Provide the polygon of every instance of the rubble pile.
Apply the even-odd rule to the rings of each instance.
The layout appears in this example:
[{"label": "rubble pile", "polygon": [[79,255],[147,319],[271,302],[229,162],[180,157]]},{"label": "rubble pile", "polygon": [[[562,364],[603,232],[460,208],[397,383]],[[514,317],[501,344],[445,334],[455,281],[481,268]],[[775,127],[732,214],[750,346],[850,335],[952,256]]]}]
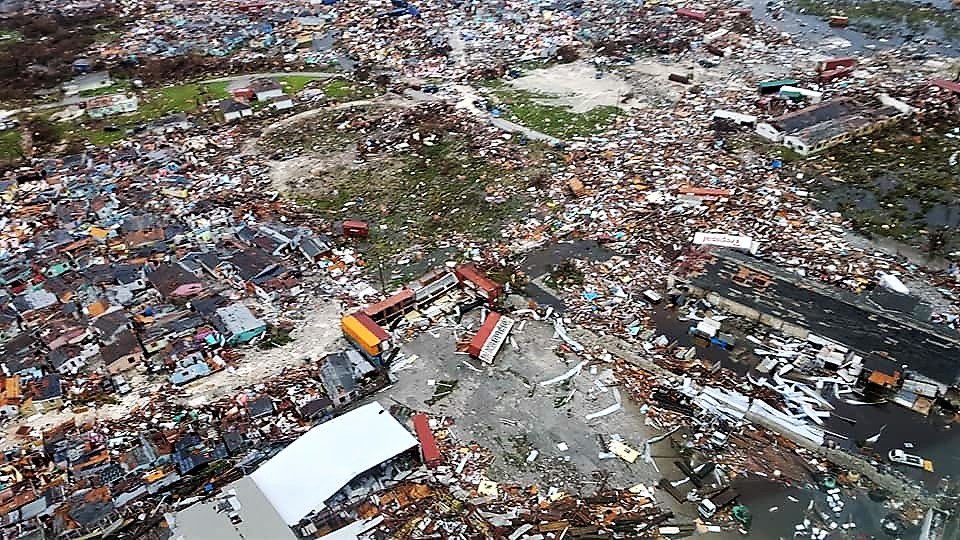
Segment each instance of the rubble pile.
[{"label": "rubble pile", "polygon": [[[926,482],[893,467],[932,473],[934,463],[875,435],[861,432],[875,406],[894,405],[926,417],[955,417],[958,399],[950,356],[960,342],[960,269],[851,235],[853,219],[821,202],[821,184],[837,170],[831,148],[886,129],[920,130],[933,119],[955,120],[960,87],[944,78],[949,62],[894,50],[834,58],[833,43],[806,45],[728,0],[685,6],[586,1],[420,3],[407,1],[331,0],[292,4],[202,1],[149,4],[129,0],[115,6],[123,31],[104,36],[72,68],[81,76],[96,66],[131,73],[153,61],[192,62],[255,79],[244,84],[225,78],[218,124],[193,109],[164,122],[140,122],[135,99],[120,111],[103,86],[41,106],[57,117],[131,114],[127,138],[105,147],[72,141],[59,156],[25,158],[0,181],[0,410],[6,429],[0,475],[4,538],[41,532],[66,537],[155,534],[195,526],[189,514],[215,508],[229,534],[277,521],[276,539],[318,537],[348,525],[367,538],[638,538],[749,529],[752,517],[738,487],[759,479],[791,492],[815,492],[794,532],[819,539],[863,525],[848,509],[879,488],[907,496],[885,505],[887,530],[931,507]],[[383,439],[399,450],[383,457],[371,443],[355,452],[364,465],[305,514],[282,508],[254,472],[280,455],[293,460],[299,442],[373,404],[363,402],[380,392],[394,403]],[[457,441],[455,395],[500,378],[548,402],[548,413],[588,433],[589,449],[552,441],[566,455],[537,458],[545,446],[506,459],[475,441]],[[310,87],[313,109],[292,114],[277,76],[327,79],[329,67],[381,90],[375,98],[332,83]],[[550,129],[559,121],[592,111],[606,92],[614,112],[579,137]],[[506,462],[559,483],[592,477],[577,493],[492,476]],[[544,367],[557,372],[535,382],[495,358],[523,359],[522,345],[545,353]],[[586,70],[578,90],[553,91],[554,61]],[[433,394],[388,393],[416,371]],[[608,469],[656,476],[624,486],[609,482]],[[523,327],[535,321],[548,333],[531,348]],[[363,439],[365,426],[347,426],[342,445]],[[15,148],[32,148],[33,128],[19,130]],[[911,347],[936,353],[905,366]],[[627,415],[639,419],[631,432],[611,424]],[[310,463],[310,471],[340,471],[338,463]],[[408,352],[427,335],[429,357]],[[24,9],[42,14],[60,8],[43,2]],[[537,126],[519,125],[519,109]],[[574,470],[577,459],[600,470]]]}]

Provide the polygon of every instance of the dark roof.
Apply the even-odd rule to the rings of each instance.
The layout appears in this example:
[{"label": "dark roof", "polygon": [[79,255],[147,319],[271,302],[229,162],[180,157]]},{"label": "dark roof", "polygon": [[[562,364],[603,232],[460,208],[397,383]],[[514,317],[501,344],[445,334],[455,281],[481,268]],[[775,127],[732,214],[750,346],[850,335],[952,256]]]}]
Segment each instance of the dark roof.
[{"label": "dark roof", "polygon": [[229,260],[237,269],[240,276],[243,280],[248,281],[264,273],[269,270],[277,264],[275,259],[262,250],[254,248],[236,254]]},{"label": "dark roof", "polygon": [[161,264],[154,270],[147,273],[147,277],[151,284],[160,291],[164,297],[170,296],[177,288],[183,285],[199,282],[198,278],[184,269],[178,264]]},{"label": "dark roof", "polygon": [[245,103],[231,99],[223,99],[219,105],[220,109],[223,113],[238,112],[246,110],[250,110],[252,107]]},{"label": "dark roof", "polygon": [[267,396],[261,396],[247,403],[246,407],[248,412],[249,417],[253,419],[273,414],[275,410],[274,404],[271,398]]},{"label": "dark roof", "polygon": [[256,93],[269,91],[281,89],[281,85],[277,82],[271,79],[255,79],[250,83],[249,88]]},{"label": "dark roof", "polygon": [[776,118],[771,122],[787,133],[793,133],[826,121],[848,115],[856,106],[851,98],[839,98],[814,105]]},{"label": "dark roof", "polygon": [[298,408],[298,412],[300,416],[306,419],[311,419],[333,405],[330,398],[326,396],[322,396],[306,403]]},{"label": "dark roof", "polygon": [[218,308],[223,307],[229,304],[229,300],[218,294],[213,294],[211,295],[198,298],[193,298],[190,302],[191,307],[196,311],[202,315],[212,315]]},{"label": "dark roof", "polygon": [[70,517],[83,527],[93,526],[108,516],[114,509],[114,505],[112,501],[94,501],[92,502],[86,502],[79,505],[75,506],[68,511]]},{"label": "dark roof", "polygon": [[105,345],[100,348],[100,353],[102,360],[108,364],[132,353],[140,351],[140,344],[135,334],[129,330],[121,333],[117,337],[112,343]]},{"label": "dark roof", "polygon": [[127,264],[118,264],[113,269],[115,279],[118,284],[125,285],[136,281],[142,278],[142,269],[138,266]]},{"label": "dark roof", "polygon": [[100,332],[103,342],[111,342],[123,330],[127,327],[129,321],[124,311],[119,310],[103,314],[93,322],[93,327]]},{"label": "dark roof", "polygon": [[62,387],[59,373],[52,373],[45,376],[39,380],[36,386],[36,393],[34,397],[35,401],[43,401],[58,398],[62,396]]}]

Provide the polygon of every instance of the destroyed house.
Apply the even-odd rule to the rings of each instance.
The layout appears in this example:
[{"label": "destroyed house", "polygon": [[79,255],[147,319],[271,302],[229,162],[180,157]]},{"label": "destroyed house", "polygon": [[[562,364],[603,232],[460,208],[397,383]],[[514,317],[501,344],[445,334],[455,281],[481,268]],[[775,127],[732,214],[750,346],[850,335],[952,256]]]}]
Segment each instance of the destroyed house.
[{"label": "destroyed house", "polygon": [[880,95],[878,104],[872,105],[861,103],[851,98],[839,98],[824,102],[781,116],[770,121],[757,124],[756,132],[763,137],[783,144],[802,155],[808,155],[848,141],[852,139],[885,128],[908,116],[909,106],[888,96]]},{"label": "destroyed house", "polygon": [[367,391],[371,390],[372,383],[378,379],[376,369],[362,354],[355,350],[346,350],[326,356],[320,365],[320,380],[328,397],[338,406],[343,406],[358,399]]},{"label": "destroyed house", "polygon": [[276,407],[273,400],[269,396],[263,395],[247,402],[245,408],[249,419],[255,419],[273,415],[276,411]]},{"label": "destroyed house", "polygon": [[185,475],[209,463],[228,457],[226,447],[221,441],[204,441],[194,434],[185,434],[175,445],[175,452],[170,456],[180,475]]},{"label": "destroyed house", "polygon": [[88,533],[97,533],[112,527],[122,518],[116,509],[112,501],[108,499],[104,500],[85,501],[75,505],[69,505],[68,515],[76,524],[80,531]]},{"label": "destroyed house", "polygon": [[210,321],[221,335],[226,345],[238,345],[247,343],[266,332],[268,325],[259,319],[243,303],[236,303],[216,309]]},{"label": "destroyed house", "polygon": [[317,236],[309,236],[301,239],[297,246],[297,248],[306,259],[312,262],[316,262],[332,253],[333,244],[328,238],[322,235]]},{"label": "destroyed house", "polygon": [[198,294],[203,290],[203,285],[196,276],[184,269],[178,264],[169,264],[165,263],[157,266],[154,270],[147,272],[147,279],[161,294],[164,299],[184,298]]}]

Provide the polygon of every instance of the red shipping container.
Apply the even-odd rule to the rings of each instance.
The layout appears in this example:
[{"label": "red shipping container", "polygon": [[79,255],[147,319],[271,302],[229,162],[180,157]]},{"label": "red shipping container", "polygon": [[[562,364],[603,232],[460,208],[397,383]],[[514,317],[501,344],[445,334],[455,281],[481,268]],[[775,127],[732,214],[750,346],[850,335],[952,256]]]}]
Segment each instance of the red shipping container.
[{"label": "red shipping container", "polygon": [[825,83],[844,77],[851,74],[856,70],[855,66],[849,66],[847,67],[841,67],[834,69],[821,72],[818,77],[818,82]]},{"label": "red shipping container", "polygon": [[397,313],[406,313],[408,309],[413,307],[414,293],[412,290],[404,288],[399,292],[378,303],[370,306],[363,310],[364,313],[376,322],[384,319]]},{"label": "red shipping container", "polygon": [[491,280],[481,272],[471,263],[467,263],[456,267],[454,272],[463,285],[477,289],[489,302],[494,302],[500,295],[502,291],[502,286]]},{"label": "red shipping container", "polygon": [[852,57],[841,57],[820,61],[817,65],[817,72],[823,72],[835,70],[839,68],[854,68],[857,64],[857,60]]},{"label": "red shipping container", "polygon": [[705,22],[706,18],[706,13],[699,11],[686,8],[681,8],[676,10],[676,15],[688,18],[701,22]]},{"label": "red shipping container", "polygon": [[366,222],[355,220],[345,220],[342,224],[343,235],[350,237],[367,237],[369,234],[369,226]]},{"label": "red shipping container", "polygon": [[468,354],[475,358],[479,356],[481,350],[500,319],[500,314],[495,312],[490,312],[487,316],[484,322],[479,329],[476,335],[472,338],[467,350]]},{"label": "red shipping container", "polygon": [[378,338],[385,341],[390,339],[390,335],[385,330],[372,320],[369,316],[362,312],[357,312],[352,314],[359,322]]},{"label": "red shipping container", "polygon": [[932,80],[931,84],[945,90],[960,94],[960,83],[942,79]]},{"label": "red shipping container", "polygon": [[442,463],[442,456],[438,448],[435,437],[430,427],[427,416],[421,413],[412,416],[415,432],[420,444],[421,450],[421,455],[423,463],[432,468]]}]

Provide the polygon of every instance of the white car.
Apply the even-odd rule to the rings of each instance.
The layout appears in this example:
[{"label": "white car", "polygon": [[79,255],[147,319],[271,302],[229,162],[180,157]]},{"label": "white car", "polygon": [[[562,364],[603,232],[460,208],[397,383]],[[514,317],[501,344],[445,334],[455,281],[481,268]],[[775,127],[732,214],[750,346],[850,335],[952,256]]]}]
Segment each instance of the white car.
[{"label": "white car", "polygon": [[924,469],[928,471],[933,471],[933,466],[931,462],[913,454],[909,454],[900,449],[894,449],[889,451],[888,455],[888,459],[892,462],[911,466]]}]

